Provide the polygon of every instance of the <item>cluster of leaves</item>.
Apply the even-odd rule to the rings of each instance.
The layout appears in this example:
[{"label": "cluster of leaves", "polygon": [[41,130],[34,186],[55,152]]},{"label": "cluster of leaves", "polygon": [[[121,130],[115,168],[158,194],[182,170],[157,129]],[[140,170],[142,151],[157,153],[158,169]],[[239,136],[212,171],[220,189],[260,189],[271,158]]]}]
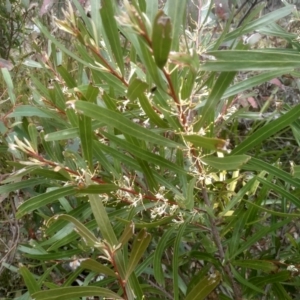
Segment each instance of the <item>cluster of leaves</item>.
[{"label": "cluster of leaves", "polygon": [[[75,51],[71,51],[51,35],[37,19],[36,24],[51,43],[49,59],[36,64],[52,80],[47,87],[32,74],[32,96],[27,103],[18,103],[10,84],[9,95],[14,109],[0,125],[16,161],[11,163],[17,169],[0,185],[0,194],[7,194],[17,190],[23,191],[17,213],[19,219],[32,212],[38,221],[43,235],[31,234],[31,242],[18,248],[22,255],[43,270],[42,274],[25,266],[18,268],[29,291],[18,299],[78,299],[82,297],[98,296],[115,299],[204,299],[208,297],[223,299],[290,299],[298,292],[299,241],[292,233],[299,217],[299,169],[296,165],[291,173],[281,170],[279,161],[264,161],[252,155],[266,140],[287,127],[291,128],[298,145],[300,128],[299,117],[300,105],[281,107],[259,123],[258,129],[242,139],[228,142],[229,132],[235,134],[239,118],[245,118],[245,110],[234,110],[235,96],[247,89],[284,74],[293,74],[300,63],[299,46],[295,36],[287,33],[274,22],[294,12],[291,5],[257,19],[262,6],[257,7],[237,29],[230,30],[230,19],[217,40],[208,41],[205,32],[212,1],[194,33],[185,31],[186,0],[168,0],[163,11],[158,10],[158,0],[124,1],[124,12],[111,0],[91,1],[91,18],[87,17],[79,3],[73,0],[81,17],[75,15],[71,5],[63,20],[57,20],[58,27],[71,35]],[[288,39],[293,48],[252,50],[240,37],[254,31]],[[234,81],[237,71],[261,71],[246,80],[239,82]],[[90,273],[77,287],[70,286],[85,269]],[[225,51],[218,50],[221,44],[229,41],[232,47]],[[10,83],[9,72],[3,68],[2,75]],[[79,266],[70,273],[74,264]]]},{"label": "cluster of leaves", "polygon": [[25,31],[26,31],[26,25],[29,21],[32,15],[32,7],[29,6],[29,1],[23,0],[9,0],[0,2],[0,39],[1,43],[0,48],[0,58],[4,59],[8,59],[10,55],[11,50],[19,48],[23,44]]}]

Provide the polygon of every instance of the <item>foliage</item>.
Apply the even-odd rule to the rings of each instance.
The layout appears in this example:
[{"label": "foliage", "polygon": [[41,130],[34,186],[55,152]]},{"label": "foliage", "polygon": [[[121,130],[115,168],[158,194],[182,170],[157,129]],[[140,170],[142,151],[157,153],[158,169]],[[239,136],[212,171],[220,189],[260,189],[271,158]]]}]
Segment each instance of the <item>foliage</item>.
[{"label": "foliage", "polygon": [[34,5],[29,6],[29,2],[25,0],[22,1],[18,0],[8,0],[6,1],[2,1],[0,5],[0,38],[1,42],[0,49],[0,58],[4,59],[8,59],[10,55],[11,50],[20,48],[23,44],[26,34],[26,26],[32,16],[32,12]]},{"label": "foliage", "polygon": [[[93,296],[117,299],[203,299],[207,297],[223,299],[293,299],[298,289],[299,241],[291,232],[298,224],[300,202],[298,198],[300,187],[297,164],[293,174],[282,170],[278,159],[265,161],[257,154],[267,140],[289,127],[298,144],[300,105],[284,105],[260,120],[264,108],[252,113],[234,106],[239,94],[246,90],[284,74],[296,75],[294,69],[299,67],[299,46],[295,36],[285,32],[274,22],[294,12],[291,5],[258,18],[262,5],[253,11],[239,28],[230,31],[230,19],[217,39],[207,38],[209,7],[194,32],[185,31],[185,0],[168,0],[163,11],[158,11],[158,1],[125,1],[124,13],[113,1],[103,0],[101,8],[98,1],[91,1],[91,19],[87,17],[78,2],[73,1],[81,17],[75,15],[71,5],[63,20],[57,20],[58,27],[70,34],[75,50],[71,51],[49,33],[38,19],[35,23],[51,42],[47,60],[31,64],[43,69],[50,82],[47,86],[32,74],[32,97],[25,103],[18,103],[11,89],[10,99],[14,110],[6,116],[6,140],[15,159],[11,164],[17,169],[0,185],[0,194],[7,194],[16,190],[24,191],[16,217],[21,218],[32,213],[43,235],[32,234],[30,244],[19,245],[19,250],[29,263],[19,268],[29,291],[19,299],[76,299]],[[287,40],[292,49],[253,49],[240,38],[255,31],[268,35],[279,35]],[[238,140],[239,118],[247,119],[247,114],[256,130]],[[76,287],[71,287],[77,276],[87,269],[89,275]],[[247,80],[237,81],[239,71],[253,71]],[[221,44],[230,42],[228,50],[219,50]],[[10,82],[9,71],[3,70],[6,82]]]}]

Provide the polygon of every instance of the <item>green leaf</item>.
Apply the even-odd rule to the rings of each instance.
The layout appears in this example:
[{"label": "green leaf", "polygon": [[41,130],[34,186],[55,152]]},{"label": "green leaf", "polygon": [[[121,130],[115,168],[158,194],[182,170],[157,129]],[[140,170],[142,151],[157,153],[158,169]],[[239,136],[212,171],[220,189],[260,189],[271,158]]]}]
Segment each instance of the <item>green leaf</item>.
[{"label": "green leaf", "polygon": [[221,280],[221,276],[219,272],[214,273],[216,274],[212,274],[209,276],[207,276],[200,280],[199,282],[192,290],[187,296],[185,299],[188,300],[199,300],[206,299],[206,298],[219,284]]},{"label": "green leaf", "polygon": [[31,145],[36,152],[38,152],[38,132],[36,128],[36,125],[32,124],[29,124],[28,127],[28,131],[30,138]]},{"label": "green leaf", "polygon": [[[99,229],[102,235],[102,238],[108,242],[110,246],[116,246],[118,245],[118,241],[112,227],[106,211],[101,198],[98,194],[94,195],[95,194],[89,194],[89,198],[92,210],[96,221],[99,227]],[[86,182],[91,184],[89,177]]]},{"label": "green leaf", "polygon": [[162,73],[158,68],[151,52],[148,46],[142,38],[139,38],[139,47],[140,51],[139,56],[140,54],[141,59],[145,66],[152,79],[157,86],[158,87],[164,89],[163,87],[165,86],[164,82],[162,78]]},{"label": "green leaf", "polygon": [[198,132],[202,127],[207,126],[212,122],[214,122],[215,118],[216,110],[217,105],[222,97],[223,94],[231,83],[234,78],[235,74],[235,72],[225,72],[220,74],[213,87],[212,91],[211,91],[203,108],[201,111],[201,118],[198,120],[194,126],[194,132]]},{"label": "green leaf", "polygon": [[[167,223],[170,223],[174,217],[172,216],[168,216],[170,217],[165,217],[157,221],[146,223],[147,222],[134,223],[134,227],[137,228],[156,228]],[[127,224],[127,225],[131,224],[131,221],[125,219],[119,218],[117,217],[116,219],[121,221],[122,222]]]},{"label": "green leaf", "polygon": [[0,194],[3,194],[18,190],[22,190],[22,189],[38,185],[41,185],[46,183],[49,182],[47,179],[33,178],[24,181],[2,185],[0,187]]},{"label": "green leaf", "polygon": [[65,220],[70,222],[74,224],[74,229],[84,240],[88,246],[95,247],[95,244],[99,242],[99,241],[95,236],[88,228],[75,218],[70,215],[67,215],[63,214],[61,215],[55,216],[51,218],[48,222],[48,224],[52,222],[54,220]]},{"label": "green leaf", "polygon": [[184,78],[182,75],[181,93],[181,99],[184,100],[185,100],[191,96],[195,82],[196,77],[197,75],[195,71],[194,73],[194,70],[190,68],[185,68],[186,70],[186,74]]},{"label": "green leaf", "polygon": [[299,179],[300,177],[300,166],[298,165],[292,165],[292,176],[295,178]]},{"label": "green leaf", "polygon": [[105,288],[88,286],[73,286],[71,287],[65,287],[48,290],[37,292],[32,295],[32,298],[38,300],[60,300],[73,299],[77,297],[87,297],[100,296],[112,299],[124,299],[117,294]]},{"label": "green leaf", "polygon": [[273,166],[270,164],[261,160],[254,158],[252,158],[242,167],[246,170],[252,170],[259,171],[264,170],[269,173],[274,175],[281,179],[285,182],[290,184],[295,187],[300,188],[300,182],[298,179],[294,178],[288,173],[282,170],[277,167]]},{"label": "green leaf", "polygon": [[260,260],[256,260],[252,259],[250,260],[237,260],[231,261],[231,263],[232,265],[244,268],[252,269],[257,270],[261,270],[267,273],[271,272],[275,272],[278,268],[275,264],[270,261]]},{"label": "green leaf", "polygon": [[225,99],[242,92],[253,87],[255,87],[274,78],[278,77],[284,74],[288,74],[293,70],[290,68],[288,69],[284,69],[276,70],[271,72],[267,72],[253,76],[229,87],[223,95],[224,96],[221,97]]},{"label": "green leaf", "polygon": [[300,105],[296,105],[296,106],[292,108],[287,112],[281,116],[277,119],[271,122],[260,128],[249,136],[235,148],[232,151],[230,155],[242,154],[252,149],[257,145],[263,142],[268,138],[286,127],[299,118],[300,112]]},{"label": "green leaf", "polygon": [[282,284],[276,282],[272,284],[272,290],[277,297],[277,299],[279,299],[292,300],[292,299],[288,293],[285,289]]},{"label": "green leaf", "polygon": [[172,45],[171,49],[174,51],[178,51],[179,50],[179,46],[180,34],[183,30],[183,28],[185,24],[185,20],[187,4],[187,0],[168,0],[166,3],[165,7],[165,11],[167,15],[171,18],[173,28],[172,35]]},{"label": "green leaf", "polygon": [[81,194],[98,194],[109,193],[113,191],[115,191],[119,189],[119,187],[113,184],[103,184],[95,185],[97,184],[92,184],[88,186],[83,188],[80,188],[77,192]]},{"label": "green leaf", "polygon": [[151,23],[153,23],[153,21],[155,17],[158,10],[158,1],[148,0],[146,0],[146,13]]},{"label": "green leaf", "polygon": [[291,220],[292,219],[288,218],[284,220],[284,221],[276,223],[271,226],[263,228],[262,228],[257,232],[251,236],[245,241],[244,240],[240,248],[235,251],[235,253],[231,254],[231,256],[229,259],[230,261],[236,257],[238,255],[244,251],[245,251],[251,248],[250,247],[260,239],[263,237],[265,237],[268,233],[273,232],[280,228],[284,225],[290,222]]},{"label": "green leaf", "polygon": [[234,267],[231,266],[231,270],[233,274],[237,281],[244,285],[245,286],[259,293],[263,294],[265,292],[262,289],[251,283],[242,276],[241,276],[239,272],[236,271]]},{"label": "green leaf", "polygon": [[195,134],[188,135],[184,134],[183,136],[185,140],[191,143],[197,148],[202,148],[210,150],[219,150],[223,148],[226,144],[227,142],[224,140],[216,138],[211,138],[202,136]]},{"label": "green leaf", "polygon": [[97,261],[93,259],[87,259],[83,261],[82,261],[80,265],[81,267],[82,268],[90,270],[97,273],[98,274],[103,274],[116,278],[117,276],[115,272],[113,270]]},{"label": "green leaf", "polygon": [[139,97],[139,101],[142,108],[146,114],[152,122],[159,127],[163,128],[167,128],[170,126],[165,121],[160,118],[160,117],[156,112],[151,105],[149,100],[146,95],[142,94]]},{"label": "green leaf", "polygon": [[[199,67],[204,71],[215,71],[226,72],[239,71],[260,70],[264,71],[269,70],[273,70],[278,71],[278,69],[287,68],[295,68],[300,66],[300,55],[297,53],[284,53],[284,56],[280,51],[256,50],[226,50],[220,51],[211,51],[206,54],[214,56],[215,60],[208,61]],[[234,60],[234,64],[232,63]]]},{"label": "green leaf", "polygon": [[70,181],[71,179],[70,175],[66,170],[62,169],[55,171],[43,168],[37,168],[30,173],[34,175],[39,175],[40,177],[52,179],[63,181],[67,181],[66,180]]},{"label": "green leaf", "polygon": [[144,254],[148,246],[151,241],[151,235],[144,229],[142,229],[138,234],[133,243],[129,260],[126,270],[126,278],[127,280],[133,271],[134,273],[134,271],[140,260]]},{"label": "green leaf", "polygon": [[90,117],[103,122],[127,134],[142,140],[147,141],[168,147],[178,147],[182,148],[183,146],[165,138],[139,125],[134,123],[119,113],[104,108],[91,103],[87,103],[83,101],[76,101],[75,103],[76,109],[83,112],[86,115]]},{"label": "green leaf", "polygon": [[26,285],[26,287],[31,295],[36,292],[40,291],[41,290],[37,282],[37,281],[33,275],[25,266],[21,266],[19,269],[20,274],[21,274]]},{"label": "green leaf", "polygon": [[157,282],[164,287],[165,285],[165,275],[162,266],[162,257],[166,247],[167,243],[172,235],[176,228],[175,226],[168,228],[160,239],[155,250],[154,255],[153,266],[154,276]]},{"label": "green leaf", "polygon": [[[239,27],[227,34],[224,39],[224,42],[233,40],[239,37],[248,33],[252,33],[254,31],[265,28],[264,27],[264,26],[268,26],[271,24],[275,23],[276,21],[289,15],[294,9],[293,5],[288,5],[288,6],[278,9],[267,14],[250,22],[241,28],[242,27]],[[262,4],[261,8],[257,8],[259,9],[263,8],[264,4]],[[215,45],[213,44],[209,47],[211,48]]]},{"label": "green leaf", "polygon": [[251,157],[246,155],[236,155],[232,156],[219,157],[211,156],[207,156],[200,159],[202,162],[216,169],[221,170],[234,170],[239,169],[246,163],[251,159]]},{"label": "green leaf", "polygon": [[7,118],[8,116],[9,118],[14,117],[35,117],[33,116],[44,118],[51,118],[51,116],[47,114],[38,108],[39,107],[28,105],[20,105],[16,107],[12,113],[8,114]]},{"label": "green leaf", "polygon": [[162,69],[165,65],[168,59],[168,56],[171,48],[172,42],[172,27],[170,18],[165,15],[163,11],[158,11],[153,23],[152,36],[152,47],[153,53],[157,66]]},{"label": "green leaf", "polygon": [[270,190],[277,191],[275,192],[283,196],[283,198],[285,198],[293,203],[296,207],[300,208],[300,199],[297,197],[293,195],[288,191],[275,184],[260,177],[257,177],[257,180],[266,186],[267,186]]},{"label": "green leaf", "polygon": [[182,240],[183,235],[187,225],[190,220],[191,217],[188,217],[185,221],[185,222],[180,225],[178,229],[176,237],[174,243],[174,248],[172,260],[172,272],[173,284],[174,296],[174,300],[179,300],[179,276],[178,272],[179,266],[179,251]]},{"label": "green leaf", "polygon": [[72,77],[70,73],[64,66],[60,65],[56,68],[59,73],[65,82],[68,87],[69,88],[73,88],[77,86],[75,79]]},{"label": "green leaf", "polygon": [[131,80],[129,85],[127,93],[127,97],[132,101],[136,100],[139,96],[145,92],[148,87],[148,84],[144,82],[137,78],[133,78],[135,79]]},{"label": "green leaf", "polygon": [[123,232],[119,239],[119,243],[123,246],[131,239],[134,233],[135,229],[135,223],[134,225],[133,221],[126,220],[122,220],[118,218],[115,218],[122,221],[124,221],[128,224],[125,227]]},{"label": "green leaf", "polygon": [[66,186],[68,187],[64,187],[58,188],[49,192],[33,197],[23,203],[18,207],[17,218],[21,218],[23,216],[27,213],[29,213],[46,205],[50,203],[58,201],[58,199],[63,197],[75,195],[77,193],[76,192],[75,188],[71,186]]},{"label": "green leaf", "polygon": [[93,134],[92,127],[91,118],[83,115],[78,114],[79,128],[79,135],[81,142],[81,146],[83,154],[83,156],[89,167],[89,169],[92,173],[94,168],[93,163],[93,150],[92,146]]},{"label": "green leaf", "polygon": [[152,163],[157,165],[168,170],[169,170],[182,174],[186,175],[187,171],[184,170],[184,169],[177,165],[158,155],[152,153],[146,150],[144,150],[140,147],[135,146],[135,145],[125,141],[125,140],[121,139],[106,132],[102,132],[102,134],[110,140],[121,146],[121,147],[137,157],[148,162],[152,164]]},{"label": "green leaf", "polygon": [[194,191],[195,185],[197,181],[197,179],[198,178],[194,177],[188,182],[187,187],[186,198],[183,202],[184,207],[189,210],[192,210],[194,207]]},{"label": "green leaf", "polygon": [[289,271],[285,270],[274,274],[265,274],[264,277],[259,276],[251,278],[249,281],[253,284],[257,286],[262,287],[268,284],[272,283],[283,282],[288,280],[291,278],[291,274]]},{"label": "green leaf", "polygon": [[1,68],[1,73],[2,71],[3,78],[6,84],[7,90],[9,97],[10,101],[13,107],[16,103],[16,95],[15,97],[13,82],[8,69],[6,68]]},{"label": "green leaf", "polygon": [[261,210],[274,216],[284,217],[291,217],[300,218],[300,214],[290,213],[291,212],[286,213],[272,210],[267,209],[263,207],[261,206],[263,205],[258,205],[250,201],[245,200],[243,199],[244,202],[252,206],[253,206],[259,210]]},{"label": "green leaf", "polygon": [[120,40],[117,24],[115,18],[114,6],[112,1],[110,0],[102,0],[102,6],[100,10],[100,13],[102,21],[103,29],[110,44],[111,49],[119,67],[121,74],[124,75],[124,66],[123,53],[121,45]]},{"label": "green leaf", "polygon": [[[79,254],[83,251],[78,248],[76,249],[68,250],[56,252],[57,253],[52,253],[50,252],[45,254],[41,253],[28,253],[30,254],[23,253],[23,256],[28,258],[40,260],[44,261],[57,260],[68,260],[69,258]],[[20,251],[22,251],[22,250],[20,247]]]}]

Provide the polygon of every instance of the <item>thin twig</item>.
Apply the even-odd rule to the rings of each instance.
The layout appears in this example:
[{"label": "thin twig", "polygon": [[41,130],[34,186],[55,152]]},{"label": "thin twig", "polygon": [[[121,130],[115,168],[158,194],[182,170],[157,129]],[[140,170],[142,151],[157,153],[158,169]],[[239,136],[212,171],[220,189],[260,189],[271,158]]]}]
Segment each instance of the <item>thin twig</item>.
[{"label": "thin twig", "polygon": [[[222,244],[220,235],[214,218],[208,214],[209,221],[211,226],[211,230],[214,241],[217,247],[220,258],[221,263],[223,263],[225,259],[225,253]],[[232,286],[235,300],[241,300],[242,296],[241,291],[239,286],[235,281],[232,273],[228,264],[224,264],[224,270],[227,275],[228,276]],[[204,182],[200,182],[202,193],[203,198],[206,205],[211,208],[212,204],[209,199],[206,187]]]}]

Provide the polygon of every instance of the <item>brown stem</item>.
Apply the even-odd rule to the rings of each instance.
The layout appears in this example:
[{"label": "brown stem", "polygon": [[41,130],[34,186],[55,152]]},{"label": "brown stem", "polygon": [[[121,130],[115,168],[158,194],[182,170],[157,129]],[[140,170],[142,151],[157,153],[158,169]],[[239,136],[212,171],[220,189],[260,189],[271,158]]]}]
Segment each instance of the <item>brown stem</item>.
[{"label": "brown stem", "polygon": [[110,65],[104,58],[99,51],[99,49],[90,45],[86,45],[86,47],[92,51],[101,61],[103,65],[107,68],[110,73],[116,77],[127,87],[128,87],[128,84],[124,78],[124,77],[119,75]]},{"label": "brown stem", "polygon": [[108,246],[106,250],[108,251],[110,258],[110,260],[112,264],[116,274],[117,274],[119,284],[121,287],[123,291],[123,298],[126,300],[128,299],[127,292],[126,293],[126,288],[125,284],[123,280],[120,276],[120,273],[119,273],[117,264],[114,258],[114,252],[112,252]]}]

